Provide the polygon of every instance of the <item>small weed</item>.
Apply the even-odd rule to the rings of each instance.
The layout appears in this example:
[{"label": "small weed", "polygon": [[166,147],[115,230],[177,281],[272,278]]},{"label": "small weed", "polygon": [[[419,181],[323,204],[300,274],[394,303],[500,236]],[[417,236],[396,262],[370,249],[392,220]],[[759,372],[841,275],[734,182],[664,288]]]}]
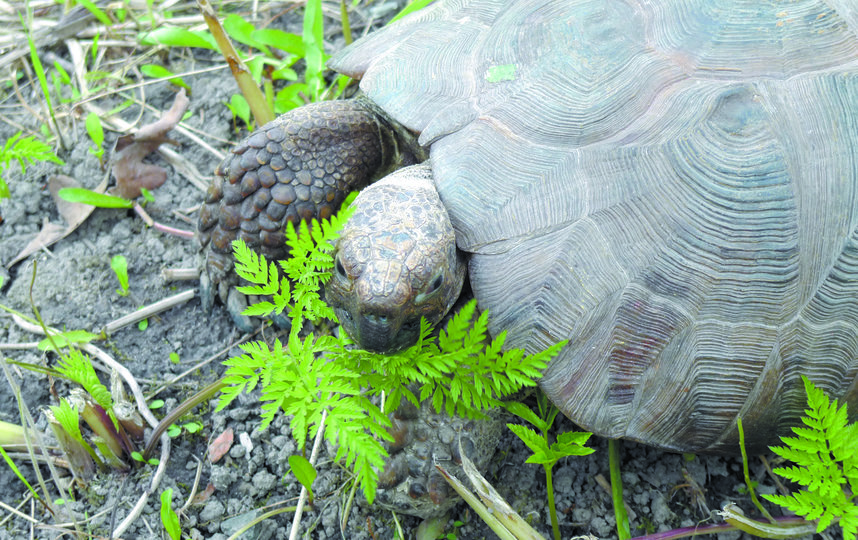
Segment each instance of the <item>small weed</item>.
[{"label": "small weed", "polygon": [[309,499],[311,506],[314,497],[312,485],[317,476],[317,472],[314,466],[304,457],[300,455],[293,455],[288,458],[290,468],[298,481],[307,491],[309,495]]},{"label": "small weed", "polygon": [[147,464],[151,466],[156,466],[159,464],[159,460],[157,458],[153,458],[145,459],[143,455],[139,452],[131,452],[131,458],[135,461]]},{"label": "small weed", "polygon": [[161,493],[160,500],[161,505],[160,510],[160,516],[162,524],[172,540],[180,540],[181,536],[181,530],[178,516],[171,506],[172,500],[172,488],[167,488]]},{"label": "small weed", "polygon": [[104,139],[104,133],[100,117],[96,114],[91,112],[87,115],[85,123],[88,134],[94,145],[89,150],[99,161],[103,166],[104,151],[103,147]]},{"label": "small weed", "polygon": [[119,296],[127,296],[129,293],[129,280],[127,264],[127,260],[125,256],[120,254],[112,257],[111,260],[110,265],[118,280],[120,287],[116,291]]},{"label": "small weed", "polygon": [[570,456],[580,456],[592,454],[595,450],[584,446],[592,433],[583,432],[565,432],[558,435],[556,442],[550,443],[549,432],[560,410],[548,400],[544,393],[539,392],[537,396],[538,415],[524,404],[517,402],[510,402],[503,404],[507,410],[536,427],[541,433],[537,433],[533,430],[525,426],[517,424],[507,424],[508,428],[520,438],[534,453],[525,461],[529,463],[542,464],[545,469],[549,510],[555,540],[560,540],[560,534],[553,488],[552,471],[553,466],[562,458]]},{"label": "small weed", "polygon": [[10,198],[10,189],[3,177],[13,159],[18,162],[23,172],[26,172],[27,165],[40,161],[48,161],[60,165],[64,165],[63,161],[52,151],[51,147],[34,136],[22,137],[22,132],[18,132],[7,140],[0,152],[0,198]]},{"label": "small weed", "polygon": [[[54,61],[55,74],[52,78],[55,93],[61,103],[69,103],[80,99],[80,93],[73,83],[71,77],[58,61]],[[63,89],[68,88],[68,92]],[[68,96],[64,95],[68,93]]]},{"label": "small weed", "polygon": [[193,434],[199,432],[204,427],[202,423],[194,421],[180,425],[176,424],[171,424],[167,429],[167,433],[169,437],[174,438],[180,436],[183,431],[187,432],[189,434]]},{"label": "small weed", "polygon": [[19,479],[23,483],[34,498],[36,500],[41,500],[41,497],[39,495],[22,474],[17,466],[11,458],[3,448],[4,447],[0,446],[0,453],[7,464]]}]

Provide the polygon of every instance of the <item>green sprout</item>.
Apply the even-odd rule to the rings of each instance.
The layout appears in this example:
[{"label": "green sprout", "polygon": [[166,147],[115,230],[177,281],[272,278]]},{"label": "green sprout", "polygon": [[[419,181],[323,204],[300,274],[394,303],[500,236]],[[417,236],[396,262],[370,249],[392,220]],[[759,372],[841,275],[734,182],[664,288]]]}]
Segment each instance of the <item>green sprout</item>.
[{"label": "green sprout", "polygon": [[104,133],[100,117],[96,114],[91,112],[87,115],[85,123],[88,134],[94,145],[88,150],[98,159],[100,163],[103,163],[104,151],[103,147],[104,139]]},{"label": "green sprout", "polygon": [[507,427],[523,441],[533,453],[525,462],[543,465],[545,472],[549,511],[555,540],[561,540],[553,488],[552,471],[553,466],[562,458],[570,456],[580,456],[592,454],[595,450],[584,446],[592,433],[583,432],[565,432],[558,435],[556,442],[550,443],[549,432],[559,412],[558,408],[548,400],[544,393],[539,392],[537,396],[538,415],[524,404],[517,402],[510,402],[503,404],[507,410],[536,427],[540,433],[523,425],[507,423]]},{"label": "green sprout", "polygon": [[129,280],[127,264],[127,258],[123,255],[119,254],[112,257],[111,260],[110,265],[118,280],[120,287],[116,291],[119,296],[127,296],[129,293]]},{"label": "green sprout", "polygon": [[181,536],[181,530],[178,516],[171,506],[172,498],[172,488],[167,488],[161,493],[160,500],[161,505],[160,510],[160,515],[161,521],[166,531],[172,540],[180,540]]},{"label": "green sprout", "polygon": [[8,185],[3,177],[13,160],[17,161],[22,169],[22,174],[26,172],[27,165],[40,161],[48,161],[60,165],[64,165],[63,161],[52,151],[51,147],[34,136],[22,137],[22,131],[9,138],[0,150],[0,198],[9,198],[11,194]]}]

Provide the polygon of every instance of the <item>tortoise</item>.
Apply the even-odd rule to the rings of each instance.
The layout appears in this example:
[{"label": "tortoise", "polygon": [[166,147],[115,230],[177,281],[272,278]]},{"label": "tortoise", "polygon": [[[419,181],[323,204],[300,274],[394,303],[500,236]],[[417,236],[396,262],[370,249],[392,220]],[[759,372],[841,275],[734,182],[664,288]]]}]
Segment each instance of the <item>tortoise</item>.
[{"label": "tortoise", "polygon": [[[330,215],[348,189],[360,188],[399,167],[414,164],[364,192],[371,201],[356,230],[342,236],[328,296],[355,340],[377,351],[400,348],[413,340],[420,315],[437,323],[459,294],[465,273],[480,308],[489,310],[491,333],[507,330],[506,344],[533,353],[567,338],[571,341],[551,363],[539,385],[573,422],[604,437],[629,439],[673,451],[738,453],[736,418],[742,416],[749,449],[758,451],[796,424],[805,403],[802,374],[842,403],[858,405],[858,8],[850,0],[442,0],[356,42],[329,61],[333,69],[359,79],[363,98],[305,106],[252,133],[220,166],[201,213],[200,228],[212,281],[228,283],[229,240],[239,237],[273,255],[282,249],[284,221]],[[439,204],[450,221],[441,223],[424,219]],[[386,216],[395,218],[385,231],[372,230]],[[429,254],[421,260],[413,249],[422,247]]]}]

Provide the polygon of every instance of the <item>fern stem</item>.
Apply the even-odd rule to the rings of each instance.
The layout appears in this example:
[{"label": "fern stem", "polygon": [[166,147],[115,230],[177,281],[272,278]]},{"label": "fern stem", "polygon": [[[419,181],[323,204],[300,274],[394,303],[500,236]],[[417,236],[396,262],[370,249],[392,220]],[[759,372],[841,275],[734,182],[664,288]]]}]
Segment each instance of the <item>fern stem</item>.
[{"label": "fern stem", "polygon": [[743,427],[741,417],[737,417],[737,426],[739,433],[739,442],[743,466],[743,472],[745,481],[748,491],[753,503],[763,515],[767,519],[774,524],[774,519],[771,515],[762,505],[757,497],[752,483],[750,478],[749,469],[749,461],[745,447],[745,443]]},{"label": "fern stem", "polygon": [[557,514],[553,487],[552,470],[552,464],[544,464],[544,466],[546,477],[546,487],[548,499],[549,512],[550,516],[553,534],[555,540],[561,540]]},{"label": "fern stem", "polygon": [[609,439],[608,443],[609,455],[609,468],[613,503],[619,540],[629,540],[631,537],[628,516],[625,509],[623,498],[623,492],[620,467],[619,441],[616,439]]}]

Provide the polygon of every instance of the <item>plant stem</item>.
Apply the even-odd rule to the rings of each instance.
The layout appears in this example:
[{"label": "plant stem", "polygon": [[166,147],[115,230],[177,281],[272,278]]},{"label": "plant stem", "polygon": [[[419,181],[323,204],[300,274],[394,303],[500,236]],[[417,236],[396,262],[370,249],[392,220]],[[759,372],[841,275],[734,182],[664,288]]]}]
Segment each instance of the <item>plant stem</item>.
[{"label": "plant stem", "polygon": [[142,454],[144,460],[148,459],[154,450],[160,436],[166,429],[171,424],[187,413],[200,403],[212,397],[226,385],[225,378],[221,378],[205,387],[183,402],[161,420],[154,430],[145,449]]},{"label": "plant stem", "polygon": [[553,535],[555,540],[561,540],[561,538],[558,521],[553,487],[552,470],[553,463],[551,464],[544,464],[546,479],[546,487],[548,498],[549,511],[552,527]]},{"label": "plant stem", "polygon": [[771,515],[762,505],[756,496],[754,486],[750,478],[749,467],[749,461],[745,446],[743,426],[741,417],[737,417],[737,427],[739,434],[739,444],[742,458],[744,479],[750,496],[753,503],[757,508],[770,522],[774,523],[774,519]]},{"label": "plant stem", "polygon": [[613,503],[619,540],[627,540],[631,539],[628,517],[624,507],[622,484],[620,466],[619,441],[615,439],[609,439],[608,443],[609,455],[609,466]]}]

